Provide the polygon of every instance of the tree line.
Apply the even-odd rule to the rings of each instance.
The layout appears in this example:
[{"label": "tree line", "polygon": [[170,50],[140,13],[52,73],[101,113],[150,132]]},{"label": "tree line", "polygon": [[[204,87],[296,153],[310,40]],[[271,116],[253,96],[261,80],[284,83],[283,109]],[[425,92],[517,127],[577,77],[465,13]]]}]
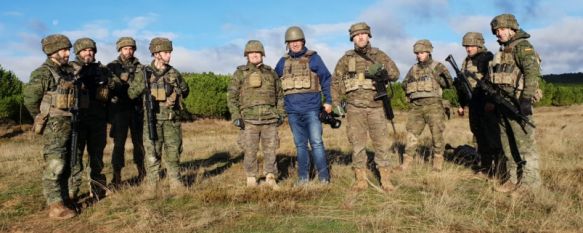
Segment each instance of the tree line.
[{"label": "tree line", "polygon": [[[227,105],[227,90],[230,80],[230,75],[215,74],[211,72],[206,73],[182,73],[190,89],[190,94],[184,101],[184,110],[183,118],[187,119],[202,118],[208,118],[227,119],[230,117]],[[544,94],[543,99],[535,106],[565,106],[583,103],[583,73],[571,73],[558,75],[553,74],[549,75],[544,75],[540,83],[540,87]],[[4,122],[10,120],[17,122],[31,122],[31,117],[24,107],[22,107],[23,98],[22,93],[24,84],[10,71],[3,69],[0,65],[0,122]],[[392,95],[391,102],[394,109],[401,110],[408,110],[408,105],[405,94],[400,83],[396,82],[391,84],[391,88],[387,90]],[[459,104],[455,90],[445,90],[443,95],[444,99],[448,100],[454,107],[459,106]]]}]

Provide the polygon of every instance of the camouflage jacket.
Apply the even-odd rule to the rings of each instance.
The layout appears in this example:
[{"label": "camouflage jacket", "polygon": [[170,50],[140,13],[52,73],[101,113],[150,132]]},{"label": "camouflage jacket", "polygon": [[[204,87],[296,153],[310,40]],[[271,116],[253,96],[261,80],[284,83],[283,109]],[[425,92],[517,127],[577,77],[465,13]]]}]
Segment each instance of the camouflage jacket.
[{"label": "camouflage jacket", "polygon": [[373,100],[376,93],[371,80],[365,80],[364,75],[367,71],[368,67],[374,63],[363,57],[367,57],[371,59],[376,63],[381,63],[387,71],[388,75],[385,81],[396,81],[399,77],[400,73],[394,61],[385,53],[377,48],[371,47],[369,43],[365,48],[359,48],[355,46],[355,50],[348,50],[339,60],[335,68],[332,85],[332,93],[333,105],[339,106],[341,99],[346,99],[348,103],[360,107],[382,107],[382,102]]},{"label": "camouflage jacket", "polygon": [[88,95],[89,100],[89,104],[88,108],[80,108],[80,115],[82,120],[91,120],[93,119],[106,120],[107,116],[107,106],[109,102],[110,94],[112,91],[121,85],[121,80],[116,76],[105,66],[98,62],[94,63],[85,64],[77,59],[78,60],[69,62],[70,67],[72,68],[72,72],[78,76],[77,78],[82,82],[81,95]]},{"label": "camouflage jacket", "polygon": [[109,63],[107,66],[111,72],[115,75],[120,78],[121,85],[114,89],[111,96],[112,100],[112,103],[115,103],[119,105],[128,106],[134,104],[141,105],[141,101],[133,101],[129,99],[128,93],[129,83],[135,78],[136,72],[143,69],[143,66],[136,57],[124,62],[119,56],[117,59]]},{"label": "camouflage jacket", "polygon": [[[541,73],[540,58],[531,43],[526,39],[531,38],[529,34],[520,29],[516,33],[512,39],[504,43],[500,43],[501,47],[496,56],[505,51],[506,47],[516,41],[516,43],[512,49],[512,56],[516,65],[519,69],[523,80],[524,80],[523,89],[518,98],[532,99],[539,86],[539,81],[541,78]],[[514,93],[516,86],[511,87],[503,87],[507,92]]]},{"label": "camouflage jacket", "polygon": [[144,70],[151,70],[151,75],[149,72],[150,93],[155,92],[155,85],[165,90],[165,98],[163,95],[164,100],[154,100],[155,107],[154,110],[155,111],[157,120],[175,120],[182,109],[183,100],[189,95],[189,87],[178,70],[168,64],[164,70],[158,70],[152,60],[151,64],[143,69],[137,70],[134,79],[129,84],[128,93],[129,99],[144,98],[144,93],[146,90],[144,80]]},{"label": "camouflage jacket", "polygon": [[[432,71],[432,78],[439,86],[437,93],[440,98],[442,94],[442,89],[447,89],[452,87],[453,83],[453,79],[446,66],[442,63],[436,62]],[[408,72],[403,81],[402,86],[407,94],[408,86],[409,84],[415,82],[416,78],[415,70],[424,70],[433,65],[434,61],[430,56],[427,61],[423,62],[419,62],[412,67]],[[413,102],[419,100],[426,99],[428,98],[413,98],[408,94],[407,96],[410,102]]]},{"label": "camouflage jacket", "polygon": [[50,70],[49,71],[49,67],[60,75],[63,76],[72,76],[72,70],[68,64],[60,65],[56,63],[49,58],[47,58],[43,64],[38,68],[33,71],[30,76],[29,83],[24,86],[23,94],[24,100],[23,99],[24,105],[33,117],[40,113],[40,104],[44,95],[48,91],[55,91],[57,83]]},{"label": "camouflage jacket", "polygon": [[281,80],[272,68],[266,65],[262,64],[259,68],[250,63],[246,65],[239,66],[232,76],[227,95],[228,102],[228,106],[232,119],[237,119],[241,118],[253,124],[264,124],[276,122],[278,117],[283,117],[285,114],[284,110],[283,91],[281,84]]}]

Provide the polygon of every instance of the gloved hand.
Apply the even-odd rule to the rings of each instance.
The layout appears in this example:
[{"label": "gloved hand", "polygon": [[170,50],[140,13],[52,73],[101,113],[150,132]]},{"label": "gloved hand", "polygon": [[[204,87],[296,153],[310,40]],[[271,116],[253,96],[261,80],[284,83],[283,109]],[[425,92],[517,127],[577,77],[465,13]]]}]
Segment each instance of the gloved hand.
[{"label": "gloved hand", "polygon": [[276,124],[277,128],[278,127],[283,124],[284,120],[284,117],[280,115],[281,116],[278,116]]},{"label": "gloved hand", "polygon": [[244,120],[243,120],[240,118],[239,118],[235,120],[234,119],[233,124],[237,127],[238,127],[242,130],[246,129],[245,128]]},{"label": "gloved hand", "polygon": [[368,71],[367,71],[370,76],[379,76],[381,72],[384,68],[382,64],[378,63],[374,63],[368,67]]},{"label": "gloved hand", "polygon": [[521,98],[519,99],[520,109],[521,113],[527,116],[529,116],[533,114],[532,109],[532,103],[530,99],[525,98]]}]

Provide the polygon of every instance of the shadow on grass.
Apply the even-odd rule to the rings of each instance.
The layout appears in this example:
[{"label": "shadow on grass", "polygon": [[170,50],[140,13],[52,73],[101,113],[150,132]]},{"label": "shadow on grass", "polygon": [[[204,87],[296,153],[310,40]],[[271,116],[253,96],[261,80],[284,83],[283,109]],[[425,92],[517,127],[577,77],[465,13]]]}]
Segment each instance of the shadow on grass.
[{"label": "shadow on grass", "polygon": [[[202,177],[203,178],[216,176],[221,174],[224,172],[234,164],[241,162],[244,157],[242,152],[233,158],[230,152],[219,152],[205,159],[198,159],[181,163],[180,165],[183,176],[182,177],[182,181],[189,187],[199,179]],[[201,167],[206,169],[205,170],[202,174],[198,174],[197,172]],[[212,168],[208,169],[205,168]]]}]

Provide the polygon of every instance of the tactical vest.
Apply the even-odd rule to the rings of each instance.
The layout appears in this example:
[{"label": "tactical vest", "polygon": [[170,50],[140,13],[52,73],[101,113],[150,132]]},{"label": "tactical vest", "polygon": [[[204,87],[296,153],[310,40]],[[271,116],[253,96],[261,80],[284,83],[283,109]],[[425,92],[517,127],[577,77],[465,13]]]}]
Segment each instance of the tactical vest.
[{"label": "tactical vest", "polygon": [[494,57],[490,64],[491,79],[492,83],[505,86],[510,86],[515,89],[515,93],[518,97],[522,91],[524,87],[524,80],[522,77],[523,75],[516,63],[514,58],[513,51],[514,47],[520,42],[525,39],[519,39],[512,42],[507,46],[501,49]]},{"label": "tactical vest", "polygon": [[[346,52],[345,56],[347,56],[348,64],[347,74],[344,75],[343,79],[345,87],[345,94],[359,89],[370,90],[376,90],[373,81],[370,79],[365,79],[365,73],[368,69],[368,66],[372,64],[372,62],[367,60],[356,54],[355,50],[350,50]],[[379,50],[376,48],[371,48],[369,53],[374,57],[375,57]]]},{"label": "tactical vest", "polygon": [[294,59],[286,53],[285,58],[283,74],[281,78],[282,80],[282,87],[285,95],[301,93],[320,92],[320,83],[318,75],[310,69],[309,64],[309,60],[311,56],[316,52],[309,50],[302,56],[298,59]]},{"label": "tactical vest", "polygon": [[[172,68],[171,66],[167,65],[167,68],[160,74],[155,73],[157,72],[152,72],[149,76],[150,90],[154,100],[161,106],[165,107],[170,108],[177,106],[176,104],[180,105],[179,102],[179,97],[174,89],[175,87],[171,85],[168,79],[174,77],[170,77],[169,72]],[[174,82],[178,82],[178,80],[174,80]],[[153,68],[150,70],[154,70]]]},{"label": "tactical vest", "polygon": [[259,105],[267,105],[276,106],[276,89],[274,77],[271,72],[271,67],[264,65],[259,69],[252,71],[245,65],[243,65],[236,68],[243,72],[243,77],[240,95],[240,110]]},{"label": "tactical vest", "polygon": [[440,63],[433,61],[429,66],[423,68],[418,64],[414,65],[411,72],[412,78],[411,76],[407,81],[406,93],[410,100],[421,98],[434,97],[442,97],[442,89],[439,83],[437,82],[438,74],[435,73],[435,68]]},{"label": "tactical vest", "polygon": [[[51,86],[49,91],[46,92],[42,99],[40,107],[41,116],[47,114],[53,116],[70,116],[72,115],[70,111],[74,106],[76,101],[75,92],[74,76],[69,73],[60,73],[56,71],[48,65],[42,65],[49,70],[54,80],[54,85]],[[86,94],[79,93],[80,98],[79,101],[79,109],[87,109],[89,106],[89,96]]]},{"label": "tactical vest", "polygon": [[471,59],[466,59],[462,65],[462,70],[461,70],[466,76],[472,90],[476,87],[477,83],[476,79],[470,78],[468,77],[476,75],[475,76],[477,79],[482,80],[484,76],[483,74],[479,72],[478,68]]}]

